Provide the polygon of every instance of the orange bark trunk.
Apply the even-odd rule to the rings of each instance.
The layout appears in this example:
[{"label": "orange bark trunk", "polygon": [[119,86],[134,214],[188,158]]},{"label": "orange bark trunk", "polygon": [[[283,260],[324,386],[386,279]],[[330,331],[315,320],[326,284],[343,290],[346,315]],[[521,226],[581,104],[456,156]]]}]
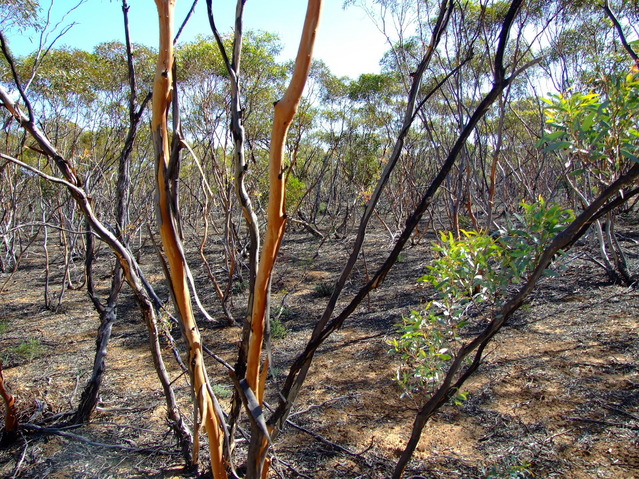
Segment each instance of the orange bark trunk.
[{"label": "orange bark trunk", "polygon": [[[261,359],[266,328],[269,288],[274,266],[284,234],[286,222],[285,202],[286,196],[286,188],[284,158],[284,149],[288,130],[298,108],[310,69],[313,49],[321,12],[322,0],[309,0],[303,29],[292,78],[284,96],[275,106],[271,140],[269,172],[269,202],[267,208],[267,229],[256,279],[247,358],[246,380],[262,407],[263,403],[268,364],[262,369]],[[266,479],[271,461],[267,456],[269,446],[269,436],[257,427],[253,427],[248,462],[248,477]]]},{"label": "orange bark trunk", "polygon": [[17,414],[17,410],[15,406],[15,398],[7,389],[5,385],[1,358],[0,361],[0,395],[3,399],[5,404],[5,423],[4,430],[6,435],[5,437],[10,441],[12,437],[16,434],[18,425]]},{"label": "orange bark trunk", "polygon": [[260,360],[266,325],[266,312],[269,285],[274,265],[284,234],[286,221],[285,204],[285,189],[284,148],[289,127],[297,111],[310,68],[313,48],[319,22],[322,4],[322,0],[309,0],[305,21],[292,79],[283,98],[275,104],[275,108],[271,139],[269,174],[269,201],[267,209],[268,220],[266,234],[256,280],[254,305],[252,314],[246,377],[249,386],[253,389],[261,404],[263,400],[264,385],[260,383]]},{"label": "orange bark trunk", "polygon": [[[189,348],[189,364],[192,386],[200,420],[209,438],[211,461],[214,479],[225,479],[227,475],[223,451],[223,429],[215,408],[215,401],[211,394],[203,359],[201,338],[193,313],[187,273],[187,266],[178,230],[177,212],[172,206],[178,203],[172,197],[169,174],[170,158],[168,116],[172,98],[173,86],[172,72],[174,59],[173,44],[173,20],[175,0],[156,0],[159,18],[160,32],[160,43],[153,94],[152,117],[152,131],[156,157],[156,170],[158,194],[158,218],[160,234],[170,270],[170,280],[175,301]],[[196,448],[194,459],[197,463],[197,429],[194,433]]]}]

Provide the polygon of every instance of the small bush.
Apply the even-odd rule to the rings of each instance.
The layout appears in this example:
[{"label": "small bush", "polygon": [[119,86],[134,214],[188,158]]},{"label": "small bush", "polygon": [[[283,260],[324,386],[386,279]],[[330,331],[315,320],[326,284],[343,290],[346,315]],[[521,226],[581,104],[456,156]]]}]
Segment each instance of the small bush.
[{"label": "small bush", "polygon": [[327,297],[332,295],[334,289],[334,285],[331,283],[319,283],[314,287],[314,291],[317,297]]},{"label": "small bush", "polygon": [[42,354],[44,349],[39,340],[32,338],[25,342],[23,342],[19,345],[11,350],[12,353],[16,355],[29,361],[34,360]]},{"label": "small bush", "polygon": [[289,331],[282,322],[279,318],[272,318],[270,321],[270,330],[271,338],[276,339],[283,339],[288,335]]},{"label": "small bush", "polygon": [[452,347],[459,339],[456,333],[459,328],[449,325],[446,317],[430,311],[432,303],[427,306],[423,312],[412,311],[408,317],[403,318],[403,323],[399,328],[401,335],[398,339],[389,340],[393,352],[399,355],[401,364],[396,373],[396,380],[402,387],[404,391],[403,395],[407,395],[425,388],[429,389],[438,383],[447,362],[453,358]]},{"label": "small bush", "polygon": [[438,256],[429,267],[429,272],[419,280],[431,284],[439,296],[422,311],[412,311],[398,327],[399,338],[387,341],[392,347],[391,352],[400,356],[396,379],[407,394],[421,390],[431,391],[436,388],[445,370],[447,363],[453,359],[460,344],[459,333],[463,327],[484,317],[491,308],[498,306],[506,299],[508,287],[524,280],[537,263],[539,257],[553,237],[574,219],[574,213],[570,210],[548,204],[541,198],[534,204],[521,203],[521,213],[514,216],[519,223],[515,228],[511,225],[496,234],[478,231],[462,231],[462,237],[456,238],[452,233],[440,232],[440,241],[432,246]]}]

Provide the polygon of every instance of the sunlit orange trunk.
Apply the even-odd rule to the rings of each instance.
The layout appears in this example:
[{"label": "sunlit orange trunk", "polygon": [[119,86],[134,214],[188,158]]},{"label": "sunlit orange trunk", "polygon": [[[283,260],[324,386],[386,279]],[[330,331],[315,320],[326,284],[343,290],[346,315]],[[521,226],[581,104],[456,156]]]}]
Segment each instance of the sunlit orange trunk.
[{"label": "sunlit orange trunk", "polygon": [[16,435],[18,425],[17,414],[14,397],[8,390],[5,385],[1,358],[0,361],[0,396],[2,397],[5,404],[5,424],[4,428],[5,434],[9,441]]},{"label": "sunlit orange trunk", "polygon": [[296,60],[294,73],[288,88],[283,98],[275,104],[275,108],[271,139],[269,173],[269,200],[267,212],[268,216],[267,229],[255,286],[255,299],[251,325],[252,325],[247,368],[247,380],[251,388],[255,391],[258,398],[262,402],[263,387],[260,383],[260,359],[264,337],[268,291],[274,264],[283,238],[286,220],[285,205],[285,186],[284,148],[289,127],[298,108],[310,68],[313,48],[320,16],[322,0],[309,0],[302,37]]},{"label": "sunlit orange trunk", "polygon": [[[246,379],[249,386],[254,392],[261,407],[263,403],[268,364],[262,372],[261,358],[266,327],[269,286],[274,266],[284,234],[286,222],[286,213],[285,208],[286,190],[284,158],[284,149],[289,127],[297,111],[310,69],[313,49],[321,12],[322,0],[309,0],[302,34],[291,81],[282,99],[275,104],[271,141],[269,171],[269,201],[267,209],[267,228],[256,280],[248,350]],[[268,449],[268,437],[259,430],[255,429],[251,432],[259,438],[252,437],[249,452],[249,465],[248,469],[250,477],[267,477],[269,462],[266,456]]]},{"label": "sunlit orange trunk", "polygon": [[[172,69],[174,60],[173,43],[173,19],[175,0],[156,0],[160,30],[160,42],[153,94],[152,115],[152,131],[156,157],[157,199],[159,230],[170,270],[170,280],[175,301],[183,326],[184,334],[189,347],[189,365],[194,396],[199,414],[199,420],[196,429],[202,423],[209,438],[212,469],[215,479],[226,478],[227,474],[223,454],[223,429],[215,408],[215,401],[211,393],[203,361],[202,347],[200,334],[194,318],[190,296],[185,257],[178,231],[177,218],[178,212],[173,210],[177,202],[172,196],[169,174],[170,168],[170,157],[168,117],[173,91]],[[197,429],[194,433],[195,440],[194,461],[197,461],[198,444]]]}]

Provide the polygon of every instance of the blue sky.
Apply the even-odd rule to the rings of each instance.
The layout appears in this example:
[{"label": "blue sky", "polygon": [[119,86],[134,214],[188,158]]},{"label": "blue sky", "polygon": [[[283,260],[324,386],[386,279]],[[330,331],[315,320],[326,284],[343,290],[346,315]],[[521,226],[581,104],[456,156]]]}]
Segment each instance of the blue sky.
[{"label": "blue sky", "polygon": [[[385,38],[361,9],[356,7],[342,8],[343,0],[325,0],[323,13],[314,56],[326,62],[335,75],[356,78],[362,73],[379,72],[379,59],[387,49]],[[62,25],[77,22],[66,35],[58,41],[57,46],[66,45],[90,50],[98,43],[113,40],[123,40],[121,0],[88,0],[65,18]],[[245,30],[263,30],[279,34],[284,47],[280,60],[294,59],[306,8],[305,0],[247,0],[245,7]],[[157,43],[157,16],[154,0],[129,0],[130,10],[130,26],[133,41],[155,47]],[[207,17],[205,0],[199,0],[194,14],[181,37],[183,41],[191,40],[199,34],[210,35],[210,30]],[[234,19],[235,0],[213,0],[217,28],[222,32],[229,32]],[[39,38],[32,32],[7,32],[12,51],[17,55],[25,55],[33,51]],[[73,0],[57,0],[53,6],[52,24],[57,23],[71,7],[78,3]],[[192,0],[177,0],[176,13],[176,29],[182,21],[192,4]],[[41,5],[48,5],[47,0],[42,0]]]}]

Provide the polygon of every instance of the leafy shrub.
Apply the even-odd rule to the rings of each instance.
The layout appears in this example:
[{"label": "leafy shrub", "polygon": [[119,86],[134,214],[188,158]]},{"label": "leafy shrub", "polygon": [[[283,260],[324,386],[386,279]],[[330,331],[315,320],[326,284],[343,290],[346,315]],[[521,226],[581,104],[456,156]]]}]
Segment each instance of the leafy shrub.
[{"label": "leafy shrub", "polygon": [[564,94],[550,95],[550,99],[543,99],[547,104],[545,108],[548,130],[537,146],[545,146],[545,150],[563,152],[567,154],[566,167],[576,166],[575,175],[588,170],[604,181],[626,161],[639,162],[639,148],[637,144],[639,133],[636,127],[639,116],[639,72],[634,69],[626,75],[612,75],[607,81],[596,85],[604,91],[600,93],[591,92],[587,93],[571,91]]},{"label": "leafy shrub", "polygon": [[428,268],[429,272],[418,280],[432,285],[437,293],[437,299],[428,304],[423,311],[412,311],[398,327],[399,338],[390,339],[391,351],[399,356],[400,364],[395,378],[407,394],[421,390],[433,390],[438,383],[448,362],[452,360],[460,343],[460,331],[471,321],[483,317],[490,308],[500,304],[509,286],[523,281],[535,265],[539,256],[552,239],[574,216],[573,211],[557,206],[547,204],[541,197],[535,204],[521,203],[521,212],[515,216],[519,224],[493,234],[485,232],[463,231],[460,239],[448,232],[440,232],[440,241],[432,246],[438,256]]},{"label": "leafy shrub", "polygon": [[427,386],[433,386],[438,383],[446,362],[452,359],[452,345],[459,339],[456,334],[459,328],[455,325],[450,325],[446,320],[446,316],[430,311],[432,303],[430,303],[423,312],[413,311],[403,319],[403,323],[400,327],[401,336],[389,341],[394,353],[400,355],[401,366],[396,370],[396,380],[404,389],[404,396]]},{"label": "leafy shrub", "polygon": [[270,330],[271,338],[276,339],[281,339],[285,338],[288,334],[288,330],[281,320],[282,319],[276,318],[271,318],[270,323]]}]

